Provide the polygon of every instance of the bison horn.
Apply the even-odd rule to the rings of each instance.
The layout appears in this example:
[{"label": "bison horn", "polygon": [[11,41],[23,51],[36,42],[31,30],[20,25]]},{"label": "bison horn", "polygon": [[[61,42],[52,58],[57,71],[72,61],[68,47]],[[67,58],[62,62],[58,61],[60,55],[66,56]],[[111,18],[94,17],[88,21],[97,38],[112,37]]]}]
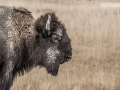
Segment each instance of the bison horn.
[{"label": "bison horn", "polygon": [[48,15],[48,19],[46,23],[46,30],[48,30],[49,32],[50,28],[51,17],[52,16]]}]

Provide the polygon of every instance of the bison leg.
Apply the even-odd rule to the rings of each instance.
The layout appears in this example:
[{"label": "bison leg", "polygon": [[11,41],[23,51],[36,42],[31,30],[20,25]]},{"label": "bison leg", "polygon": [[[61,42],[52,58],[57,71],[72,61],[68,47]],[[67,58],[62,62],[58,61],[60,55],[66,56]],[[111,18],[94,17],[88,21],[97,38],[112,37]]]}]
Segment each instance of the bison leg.
[{"label": "bison leg", "polygon": [[14,65],[12,60],[8,59],[7,64],[6,62],[3,68],[4,69],[1,75],[0,76],[0,90],[10,90],[10,86],[11,86],[13,81],[12,77],[13,69]]}]

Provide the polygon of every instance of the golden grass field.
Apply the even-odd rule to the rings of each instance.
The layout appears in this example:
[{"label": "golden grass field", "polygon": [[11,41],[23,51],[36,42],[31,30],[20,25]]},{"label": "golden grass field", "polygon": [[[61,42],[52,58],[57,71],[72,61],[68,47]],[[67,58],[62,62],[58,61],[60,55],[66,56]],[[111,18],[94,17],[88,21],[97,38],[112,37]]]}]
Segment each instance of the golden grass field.
[{"label": "golden grass field", "polygon": [[26,0],[28,1],[22,0],[0,0],[0,5],[21,7],[19,6],[21,6],[26,8],[31,11],[35,19],[41,15],[47,12],[55,12],[56,14],[59,18],[65,25],[67,29],[67,32],[72,41],[73,55],[72,60],[60,66],[60,68],[59,73],[57,77],[52,76],[46,72],[45,68],[41,68],[39,67],[35,68],[23,76],[18,76],[14,81],[13,87],[12,85],[11,90],[120,90],[120,7],[114,8],[101,8],[100,6],[100,2],[114,2],[119,3],[120,1],[118,0],[64,0]]}]

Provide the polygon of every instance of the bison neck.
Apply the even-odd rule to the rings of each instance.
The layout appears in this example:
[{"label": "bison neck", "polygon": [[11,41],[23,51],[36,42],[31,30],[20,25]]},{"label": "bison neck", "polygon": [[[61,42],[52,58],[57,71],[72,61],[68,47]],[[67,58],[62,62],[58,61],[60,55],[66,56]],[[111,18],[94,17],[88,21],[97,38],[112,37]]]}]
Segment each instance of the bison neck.
[{"label": "bison neck", "polygon": [[13,12],[11,16],[12,18],[12,26],[11,24],[13,34],[14,50],[16,54],[15,66],[13,72],[14,76],[13,74],[14,78],[17,73],[22,74],[24,74],[25,71],[29,71],[32,67],[36,66],[38,62],[38,59],[35,57],[39,54],[37,53],[38,48],[35,44],[35,39],[36,33],[34,29],[34,21],[35,21],[31,14],[26,13],[28,14],[25,13],[27,12],[23,12],[20,10],[14,9],[12,10]]}]

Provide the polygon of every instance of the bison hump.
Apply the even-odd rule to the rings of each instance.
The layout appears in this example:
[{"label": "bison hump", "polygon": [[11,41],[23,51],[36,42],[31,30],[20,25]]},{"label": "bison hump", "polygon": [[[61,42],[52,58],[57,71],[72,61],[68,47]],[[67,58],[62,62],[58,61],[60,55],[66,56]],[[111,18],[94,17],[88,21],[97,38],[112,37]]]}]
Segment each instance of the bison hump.
[{"label": "bison hump", "polygon": [[15,8],[14,6],[14,10],[17,12],[19,12],[29,15],[32,13],[30,11],[22,7]]}]

